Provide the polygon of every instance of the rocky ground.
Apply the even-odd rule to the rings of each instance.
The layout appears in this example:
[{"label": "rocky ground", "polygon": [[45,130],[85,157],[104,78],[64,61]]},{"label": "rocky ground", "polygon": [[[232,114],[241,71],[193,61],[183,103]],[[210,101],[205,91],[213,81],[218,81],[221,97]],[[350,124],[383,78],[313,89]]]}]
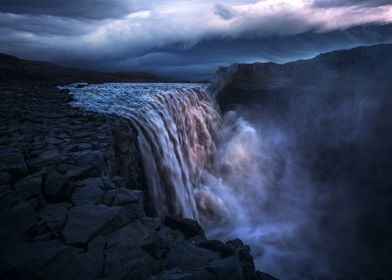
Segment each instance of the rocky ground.
[{"label": "rocky ground", "polygon": [[248,247],[238,240],[228,242],[208,241],[205,237],[202,229],[195,221],[173,217],[162,220],[146,216],[143,204],[143,173],[135,139],[135,133],[127,121],[117,117],[87,112],[69,106],[70,96],[65,92],[52,87],[27,83],[14,85],[3,82],[0,86],[0,121],[0,279],[215,279],[273,279],[266,275],[255,271],[253,261]]}]

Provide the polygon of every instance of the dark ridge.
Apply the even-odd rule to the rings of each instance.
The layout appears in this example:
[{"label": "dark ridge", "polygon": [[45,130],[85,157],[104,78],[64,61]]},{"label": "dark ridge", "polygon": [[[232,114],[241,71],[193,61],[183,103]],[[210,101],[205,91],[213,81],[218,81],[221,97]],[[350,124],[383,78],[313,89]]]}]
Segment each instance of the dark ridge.
[{"label": "dark ridge", "polygon": [[46,62],[38,61],[25,60],[5,54],[0,53],[0,82],[9,84],[32,83],[50,86],[63,85],[71,83],[85,82],[90,83],[117,82],[173,82],[173,80],[155,75],[150,73],[142,72],[103,72],[87,70],[71,67],[73,68],[64,67]]},{"label": "dark ridge", "polygon": [[384,88],[392,86],[392,44],[377,45],[344,50],[321,54],[313,59],[296,61],[285,64],[265,63],[243,64],[234,64],[228,67],[223,67],[218,70],[216,78],[208,89],[215,95],[224,111],[237,105],[252,104],[257,100],[273,93],[277,96],[283,94],[288,90],[294,94],[298,91],[310,91],[325,92],[329,90],[331,86],[342,91],[347,92],[357,87],[361,88],[366,87]]}]

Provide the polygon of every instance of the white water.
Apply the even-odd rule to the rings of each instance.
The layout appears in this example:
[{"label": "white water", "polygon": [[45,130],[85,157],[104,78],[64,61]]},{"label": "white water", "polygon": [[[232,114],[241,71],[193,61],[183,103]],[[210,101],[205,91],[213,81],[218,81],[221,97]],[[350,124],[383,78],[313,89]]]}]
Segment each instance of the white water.
[{"label": "white water", "polygon": [[[307,196],[295,190],[297,186],[292,185],[289,181],[294,176],[301,177],[300,170],[296,169],[293,158],[286,155],[288,147],[285,134],[270,128],[257,128],[233,112],[226,114],[222,120],[205,90],[205,86],[198,84],[102,84],[82,88],[68,87],[76,100],[73,105],[100,112],[115,114],[130,119],[139,133],[138,142],[141,151],[148,187],[149,198],[156,216],[180,214],[200,221],[206,230],[209,238],[228,239],[239,238],[250,246],[258,269],[286,279],[298,277],[295,272],[299,260],[311,261],[307,255],[301,255],[302,250],[298,246],[297,232],[300,226],[299,222],[304,215],[302,206]],[[297,179],[292,181],[306,184],[307,179],[304,173],[302,181]],[[281,193],[278,186],[284,186],[287,190]]]}]

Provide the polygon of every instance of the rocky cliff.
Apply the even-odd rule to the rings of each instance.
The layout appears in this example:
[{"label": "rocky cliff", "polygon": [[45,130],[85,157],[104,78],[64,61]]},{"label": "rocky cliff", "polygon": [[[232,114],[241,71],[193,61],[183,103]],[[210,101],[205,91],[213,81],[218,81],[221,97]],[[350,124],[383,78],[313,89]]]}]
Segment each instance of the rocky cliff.
[{"label": "rocky cliff", "polygon": [[309,93],[326,94],[331,91],[344,93],[371,88],[375,91],[389,89],[392,83],[391,75],[392,69],[392,44],[386,44],[366,47],[360,47],[353,49],[322,54],[313,59],[297,61],[285,64],[265,63],[243,64],[235,64],[229,67],[223,67],[218,70],[216,76],[209,89],[215,96],[222,109],[226,110],[237,105],[248,105],[260,103],[261,99],[280,98],[286,99],[289,95],[293,98],[296,94]]},{"label": "rocky cliff", "polygon": [[[276,217],[296,226],[297,232],[281,238],[276,248],[282,253],[279,259],[284,263],[291,263],[288,270],[293,274],[277,269],[281,277],[290,279],[295,272],[297,279],[392,279],[392,269],[389,262],[392,257],[392,227],[390,221],[392,210],[392,160],[392,43],[358,48],[319,55],[315,58],[280,65],[271,63],[239,64],[220,69],[217,74],[217,79],[210,87],[223,111],[235,110],[238,116],[251,124],[261,143],[252,151],[261,158],[273,159],[260,167],[260,176],[272,182],[268,194],[274,198],[269,201],[271,208],[262,210],[269,218]],[[255,239],[254,246],[258,246],[259,241]],[[269,172],[276,172],[272,179]],[[297,213],[288,219],[292,213]]]},{"label": "rocky cliff", "polygon": [[69,106],[70,97],[67,92],[58,90],[52,87],[53,82],[64,79],[55,77],[48,82],[25,79],[21,83],[19,73],[11,83],[3,76],[0,85],[0,243],[0,279],[251,279],[273,279],[255,270],[249,248],[239,240],[225,242],[207,240],[202,229],[195,221],[176,217],[161,219],[149,217],[144,206],[144,174],[136,141],[137,136],[129,121],[113,116],[86,112]]}]

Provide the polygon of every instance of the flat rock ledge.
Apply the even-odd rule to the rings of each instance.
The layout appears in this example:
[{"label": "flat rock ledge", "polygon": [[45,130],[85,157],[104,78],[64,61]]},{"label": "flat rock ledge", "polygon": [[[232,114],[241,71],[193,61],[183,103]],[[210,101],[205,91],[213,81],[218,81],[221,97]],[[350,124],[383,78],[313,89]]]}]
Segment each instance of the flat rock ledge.
[{"label": "flat rock ledge", "polygon": [[239,240],[226,242],[206,240],[203,230],[195,221],[173,217],[162,220],[146,216],[143,200],[143,175],[140,159],[135,141],[135,132],[127,121],[117,117],[81,111],[68,105],[70,97],[66,92],[43,86],[25,85],[15,86],[0,85],[0,266],[0,279],[184,279],[274,279],[268,275],[255,271],[249,248]]}]

